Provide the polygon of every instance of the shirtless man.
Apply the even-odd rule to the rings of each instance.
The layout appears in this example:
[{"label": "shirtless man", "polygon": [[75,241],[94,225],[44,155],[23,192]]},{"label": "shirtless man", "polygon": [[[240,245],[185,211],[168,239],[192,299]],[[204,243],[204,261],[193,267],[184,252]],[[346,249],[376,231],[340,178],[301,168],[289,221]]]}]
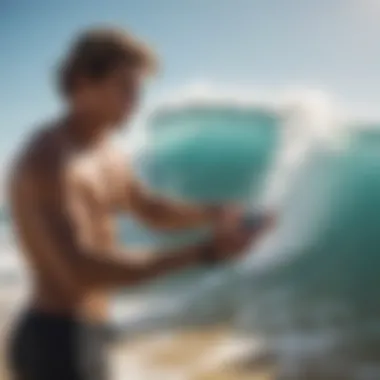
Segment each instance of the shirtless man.
[{"label": "shirtless man", "polygon": [[[67,105],[66,116],[36,133],[28,142],[15,162],[10,181],[10,198],[16,234],[31,269],[33,289],[30,302],[14,331],[10,346],[10,368],[14,380],[56,380],[107,379],[104,356],[105,342],[102,325],[107,319],[107,300],[109,292],[118,287],[125,287],[189,266],[232,258],[251,242],[254,233],[242,230],[236,220],[229,226],[220,222],[221,214],[212,209],[192,207],[163,201],[142,187],[127,168],[124,160],[110,144],[110,136],[136,109],[144,78],[154,65],[154,60],[148,49],[140,42],[120,31],[104,29],[87,31],[74,43],[60,71],[60,89]],[[151,250],[135,252],[117,246],[114,234],[114,213],[121,211],[132,213],[151,226],[163,229],[186,228],[206,222],[216,222],[222,225],[211,243],[170,252],[155,252]]]}]

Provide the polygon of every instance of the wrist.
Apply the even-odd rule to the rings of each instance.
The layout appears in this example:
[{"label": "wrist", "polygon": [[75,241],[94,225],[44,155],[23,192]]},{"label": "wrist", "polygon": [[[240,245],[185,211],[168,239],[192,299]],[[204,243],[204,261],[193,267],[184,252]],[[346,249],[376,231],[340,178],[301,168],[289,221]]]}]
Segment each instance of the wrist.
[{"label": "wrist", "polygon": [[221,214],[221,209],[219,206],[215,206],[207,206],[204,211],[204,214],[208,220],[216,220]]},{"label": "wrist", "polygon": [[207,242],[200,245],[193,246],[185,248],[179,249],[178,252],[172,252],[172,255],[179,257],[182,257],[182,261],[183,260],[197,264],[206,265],[211,265],[215,264],[220,261],[216,252],[214,246],[212,242]]},{"label": "wrist", "polygon": [[213,246],[212,242],[207,242],[200,248],[199,255],[199,260],[202,265],[212,266],[213,265],[217,264],[220,260],[217,256],[214,245]]}]

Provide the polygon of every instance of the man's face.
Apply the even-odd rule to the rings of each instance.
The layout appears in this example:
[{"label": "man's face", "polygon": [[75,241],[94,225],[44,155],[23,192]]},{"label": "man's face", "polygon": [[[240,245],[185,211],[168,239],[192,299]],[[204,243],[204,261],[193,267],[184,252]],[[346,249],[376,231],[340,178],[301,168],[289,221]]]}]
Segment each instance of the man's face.
[{"label": "man's face", "polygon": [[119,68],[108,74],[105,78],[92,82],[88,81],[83,87],[83,97],[88,109],[89,109],[107,124],[115,125],[119,125],[130,117],[139,105],[143,82],[143,77],[140,71],[126,68]]}]

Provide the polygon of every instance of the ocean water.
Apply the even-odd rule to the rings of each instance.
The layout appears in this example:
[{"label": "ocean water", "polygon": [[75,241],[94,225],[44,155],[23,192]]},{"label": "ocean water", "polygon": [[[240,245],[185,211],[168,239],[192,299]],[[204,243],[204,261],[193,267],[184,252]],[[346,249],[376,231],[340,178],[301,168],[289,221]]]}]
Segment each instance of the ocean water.
[{"label": "ocean water", "polygon": [[[380,125],[349,124],[340,129],[334,139],[318,140],[311,132],[302,134],[305,138],[298,138],[292,131],[287,139],[284,132],[293,122],[283,119],[281,111],[251,105],[243,108],[224,104],[169,109],[156,113],[147,125],[148,136],[152,137],[135,158],[135,168],[149,187],[165,196],[201,203],[222,203],[239,200],[251,206],[275,207],[278,214],[278,224],[243,261],[210,269],[190,270],[163,278],[137,288],[119,292],[113,303],[113,319],[123,332],[140,334],[158,330],[223,322],[229,322],[238,335],[259,340],[265,349],[280,360],[284,379],[304,379],[310,367],[319,370],[323,379],[379,380],[380,376],[380,302],[378,298],[380,254]],[[212,230],[212,226],[174,234],[164,234],[149,229],[130,218],[121,218],[120,223],[120,239],[129,245],[179,245],[207,238]],[[5,282],[17,282],[24,277],[8,227],[8,221],[5,215],[1,220],[1,242],[0,279]],[[301,127],[308,130],[307,123]]]},{"label": "ocean water", "polygon": [[[378,131],[352,130],[347,147],[338,151],[324,149],[312,155],[294,185],[280,224],[271,241],[238,269],[241,297],[235,307],[237,327],[246,333],[251,332],[265,341],[271,349],[283,358],[293,359],[293,363],[306,363],[323,368],[323,373],[329,378],[336,373],[344,374],[346,379],[370,378],[377,379],[379,375],[380,353],[380,304],[378,298],[379,235],[377,230],[380,220],[379,212],[380,196],[379,162]],[[364,377],[367,368],[371,368],[369,377]]]},{"label": "ocean water", "polygon": [[148,121],[147,143],[141,148],[139,166],[140,172],[149,187],[165,196],[179,198],[184,201],[211,204],[224,204],[231,201],[250,202],[262,190],[263,180],[278,145],[281,116],[272,109],[193,104],[182,108],[157,111]]},{"label": "ocean water", "polygon": [[[272,165],[278,149],[280,137],[281,115],[273,109],[199,104],[192,104],[179,108],[157,110],[147,121],[147,139],[133,159],[134,168],[139,177],[152,192],[166,199],[173,199],[190,204],[222,205],[239,202],[253,208],[264,188],[266,177]],[[128,237],[126,243],[140,245],[178,245],[208,238],[212,232],[212,226],[206,225],[192,230],[178,231],[170,234],[152,230],[132,218],[124,218],[121,222],[120,238]]]},{"label": "ocean water", "polygon": [[[273,166],[263,166],[263,176],[253,177],[264,186],[262,193],[273,191],[263,177],[283,177],[287,190],[279,203],[275,203],[278,213],[278,225],[248,256],[243,262],[206,271],[198,270],[159,281],[145,293],[157,301],[157,294],[168,292],[169,296],[161,298],[150,310],[133,322],[133,318],[126,324],[131,330],[146,331],[159,328],[230,321],[240,336],[259,339],[263,348],[278,358],[282,364],[283,378],[304,379],[309,370],[324,379],[380,379],[380,302],[378,297],[380,256],[379,252],[380,236],[378,229],[380,222],[380,125],[359,123],[340,126],[334,138],[317,142],[309,137],[299,144],[308,146],[293,161],[292,169],[279,162]],[[268,137],[260,152],[268,157],[273,149],[282,150],[284,146],[266,143],[273,140]],[[190,115],[182,114],[175,120],[178,126],[183,116],[185,130],[196,119],[191,110]],[[279,133],[279,129],[267,128],[264,122],[261,133]],[[252,192],[252,204],[263,198]],[[188,196],[179,185],[177,195]],[[175,187],[176,182],[165,184]],[[196,152],[197,146],[191,147]]]}]

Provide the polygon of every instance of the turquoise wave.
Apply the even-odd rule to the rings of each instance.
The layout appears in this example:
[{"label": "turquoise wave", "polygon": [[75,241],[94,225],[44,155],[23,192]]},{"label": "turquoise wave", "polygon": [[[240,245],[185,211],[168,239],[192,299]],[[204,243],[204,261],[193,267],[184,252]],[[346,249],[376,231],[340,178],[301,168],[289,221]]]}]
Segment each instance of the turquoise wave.
[{"label": "turquoise wave", "polygon": [[310,157],[298,179],[294,184],[279,227],[273,234],[269,243],[258,252],[253,252],[252,256],[238,269],[239,301],[234,303],[237,324],[243,331],[252,333],[271,343],[274,350],[279,350],[279,341],[285,337],[298,335],[319,337],[328,335],[329,339],[334,341],[334,351],[326,351],[328,339],[319,353],[329,365],[338,357],[346,363],[347,368],[362,363],[380,363],[380,304],[378,294],[380,283],[379,271],[380,261],[380,175],[380,128],[350,128],[348,144],[338,151],[324,149]]},{"label": "turquoise wave", "polygon": [[193,106],[174,110],[161,111],[154,115],[148,123],[148,137],[151,141],[142,150],[139,160],[138,170],[150,187],[165,196],[179,198],[185,201],[201,203],[224,203],[234,201],[251,201],[262,189],[263,180],[268,170],[278,143],[279,135],[280,117],[269,110],[259,109],[245,109],[222,107]]},{"label": "turquoise wave", "polygon": [[[291,185],[279,216],[278,225],[261,245],[250,253],[247,259],[237,265],[190,273],[184,280],[178,275],[171,281],[161,283],[160,291],[164,294],[169,289],[176,289],[177,298],[172,295],[173,309],[154,314],[163,318],[158,321],[160,326],[191,324],[206,320],[210,322],[233,320],[236,329],[246,336],[260,337],[277,354],[297,353],[299,360],[307,352],[306,341],[313,347],[313,359],[323,357],[320,367],[341,373],[348,373],[345,379],[357,379],[356,371],[377,366],[380,361],[380,303],[378,293],[380,285],[380,126],[353,125],[345,129],[337,146],[329,143],[318,147],[307,155]],[[270,169],[272,160],[279,147],[281,120],[275,114],[259,109],[247,110],[203,108],[174,111],[155,115],[148,127],[155,144],[146,147],[136,164],[136,168],[151,188],[169,197],[173,196],[195,202],[227,202],[231,200],[255,201],[263,188],[264,180]],[[139,240],[156,244],[169,243],[176,239],[179,244],[199,238],[200,230],[172,235],[161,235],[145,229],[150,236],[139,236]],[[294,337],[304,337],[294,345]],[[126,241],[132,236],[124,230]],[[292,346],[283,344],[289,338]],[[181,281],[188,284],[181,288]],[[210,231],[204,231],[203,239]]]},{"label": "turquoise wave", "polygon": [[[179,109],[162,110],[152,115],[147,126],[148,142],[141,148],[138,155],[134,160],[134,169],[148,188],[168,199],[175,199],[198,204],[225,204],[230,202],[251,203],[260,195],[279,143],[280,116],[273,111],[262,108],[244,108],[221,106],[189,106]],[[176,246],[195,242],[209,238],[212,231],[212,226],[204,226],[198,229],[179,231],[175,233],[164,233],[150,229],[133,218],[121,220],[120,237],[130,245]]]}]

